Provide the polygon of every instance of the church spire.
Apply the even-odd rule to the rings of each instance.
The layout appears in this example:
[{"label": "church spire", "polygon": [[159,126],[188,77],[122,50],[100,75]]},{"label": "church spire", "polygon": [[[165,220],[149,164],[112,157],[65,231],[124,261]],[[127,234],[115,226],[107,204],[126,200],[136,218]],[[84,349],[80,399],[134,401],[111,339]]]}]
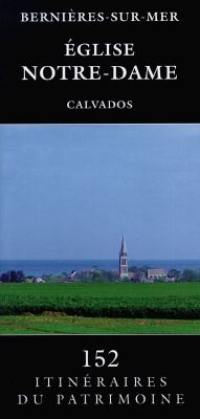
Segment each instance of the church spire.
[{"label": "church spire", "polygon": [[127,249],[126,242],[123,234],[122,236],[121,245],[119,255],[119,275],[120,279],[128,278],[128,264]]},{"label": "church spire", "polygon": [[120,253],[121,257],[122,255],[126,255],[127,257],[127,249],[126,242],[123,234],[122,237],[121,244]]}]

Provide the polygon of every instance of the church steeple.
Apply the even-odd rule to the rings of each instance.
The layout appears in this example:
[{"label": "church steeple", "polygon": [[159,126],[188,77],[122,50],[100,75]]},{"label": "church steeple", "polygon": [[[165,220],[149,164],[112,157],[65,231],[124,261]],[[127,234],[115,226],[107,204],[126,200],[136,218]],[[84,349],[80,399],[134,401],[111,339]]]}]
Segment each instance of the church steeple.
[{"label": "church steeple", "polygon": [[120,279],[128,278],[128,264],[127,249],[126,242],[123,234],[122,236],[121,245],[119,255],[119,275]]},{"label": "church steeple", "polygon": [[122,255],[126,255],[127,257],[127,248],[125,239],[123,234],[122,236],[121,244],[120,253]]}]

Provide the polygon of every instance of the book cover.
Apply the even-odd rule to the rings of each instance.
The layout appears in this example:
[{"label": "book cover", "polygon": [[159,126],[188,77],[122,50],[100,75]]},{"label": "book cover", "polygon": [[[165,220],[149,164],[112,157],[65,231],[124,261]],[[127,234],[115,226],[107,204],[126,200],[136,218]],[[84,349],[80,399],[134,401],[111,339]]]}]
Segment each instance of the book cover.
[{"label": "book cover", "polygon": [[126,418],[179,417],[196,412],[198,408],[198,364],[200,321],[199,158],[200,144],[199,98],[198,11],[189,4],[181,5],[174,1],[164,3],[139,1],[118,3],[101,1],[91,5],[80,2],[23,1],[1,0],[0,5],[0,30],[2,42],[0,74],[1,105],[0,126],[0,351],[3,364],[1,382],[1,411],[7,417],[77,417],[86,414],[89,418],[119,414]]}]

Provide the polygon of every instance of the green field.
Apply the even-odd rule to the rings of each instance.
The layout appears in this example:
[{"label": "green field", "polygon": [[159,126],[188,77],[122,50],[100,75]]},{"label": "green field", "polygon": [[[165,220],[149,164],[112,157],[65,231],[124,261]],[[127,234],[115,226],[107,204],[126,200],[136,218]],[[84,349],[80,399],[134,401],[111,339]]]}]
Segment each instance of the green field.
[{"label": "green field", "polygon": [[152,284],[114,283],[99,283],[91,284],[87,283],[45,284],[4,284],[0,283],[0,333],[200,333],[200,283],[156,283]]},{"label": "green field", "polygon": [[98,334],[179,334],[200,334],[200,320],[190,320],[142,319],[100,318],[69,316],[64,314],[48,312],[40,315],[35,315],[29,314],[14,316],[15,315],[4,316],[0,316],[0,333],[3,334]]}]

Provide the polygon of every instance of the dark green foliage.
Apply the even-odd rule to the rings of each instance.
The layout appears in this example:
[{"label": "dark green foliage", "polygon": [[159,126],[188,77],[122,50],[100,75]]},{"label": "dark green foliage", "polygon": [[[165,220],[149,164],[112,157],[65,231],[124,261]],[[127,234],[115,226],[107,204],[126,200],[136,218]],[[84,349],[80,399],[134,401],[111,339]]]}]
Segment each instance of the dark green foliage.
[{"label": "dark green foliage", "polygon": [[181,277],[181,272],[179,270],[175,269],[170,269],[172,270],[169,270],[167,275],[169,279],[170,278],[174,278],[175,280],[179,280]]},{"label": "dark green foliage", "polygon": [[185,282],[189,282],[200,281],[200,273],[198,271],[194,271],[190,269],[185,269],[182,274],[181,276],[181,280]]},{"label": "dark green foliage", "polygon": [[0,284],[0,314],[20,314],[28,312],[36,314],[47,311],[56,312],[61,312],[69,314],[95,317],[150,318],[200,319],[200,283],[164,283],[144,284],[122,283],[110,283],[81,284],[81,283],[69,284]]},{"label": "dark green foliage", "polygon": [[2,274],[1,276],[0,274],[0,280],[3,282],[23,282],[25,281],[25,277],[23,271],[16,271],[12,270]]}]

